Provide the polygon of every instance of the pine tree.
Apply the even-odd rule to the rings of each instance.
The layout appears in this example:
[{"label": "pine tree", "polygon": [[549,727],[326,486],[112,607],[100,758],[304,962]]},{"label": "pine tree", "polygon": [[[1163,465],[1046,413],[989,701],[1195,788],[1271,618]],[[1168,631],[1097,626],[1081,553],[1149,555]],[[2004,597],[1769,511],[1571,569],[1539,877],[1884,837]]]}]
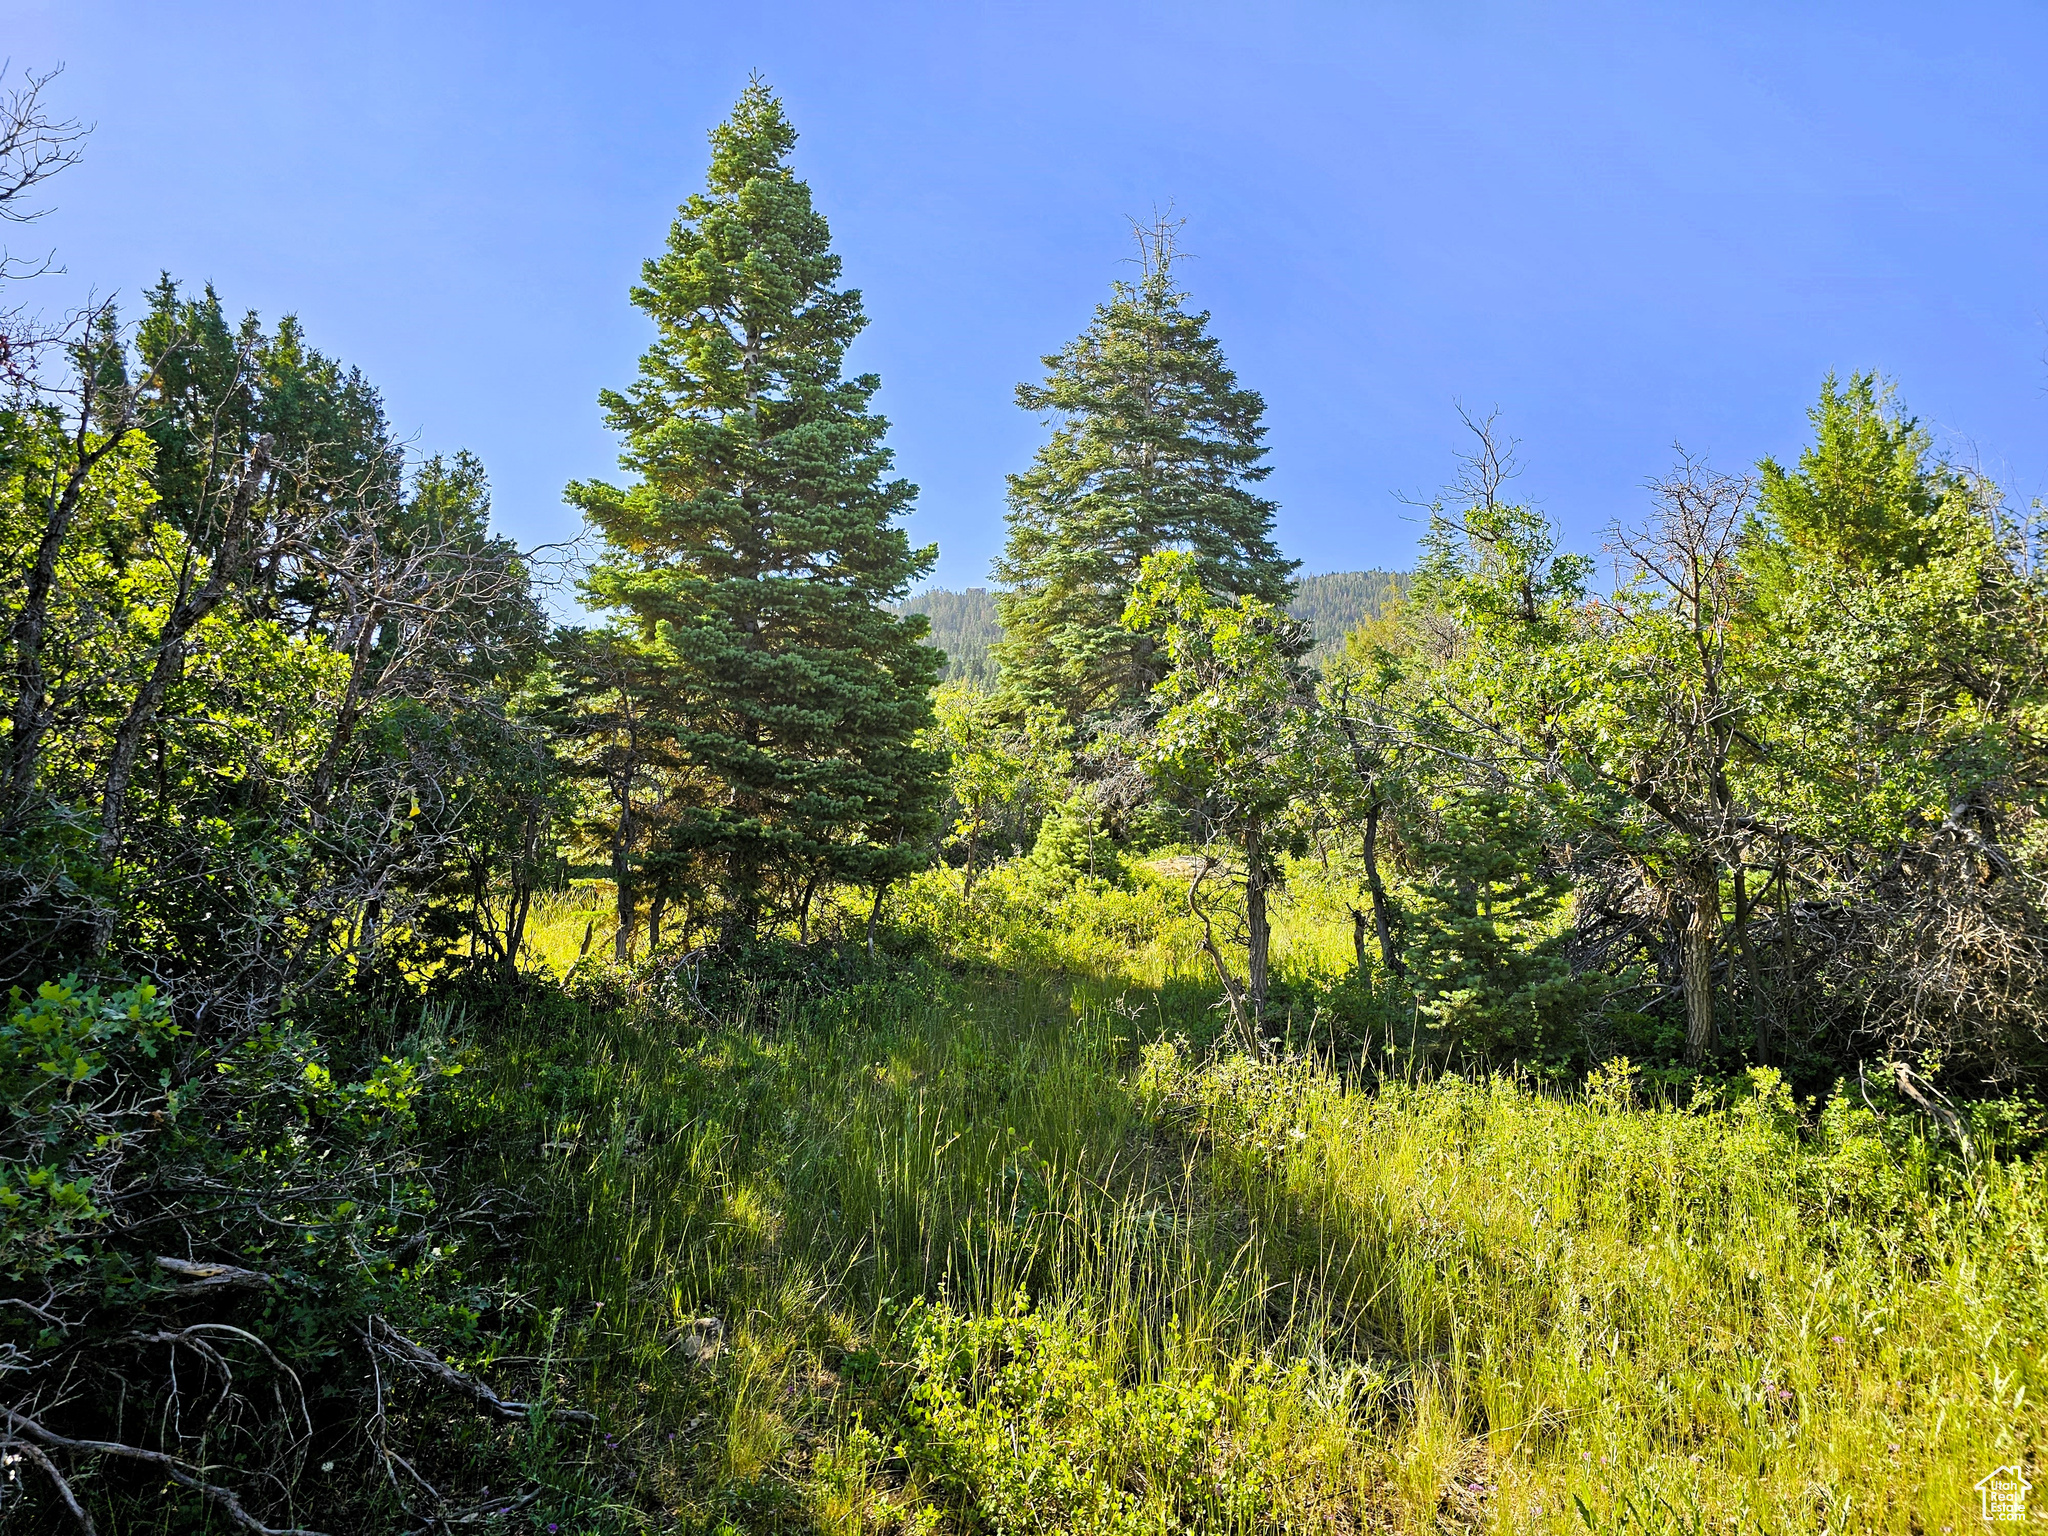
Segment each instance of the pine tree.
[{"label": "pine tree", "polygon": [[682,205],[663,254],[647,262],[631,299],[659,328],[630,389],[601,396],[610,424],[625,437],[621,465],[638,477],[629,487],[579,482],[567,490],[607,546],[584,585],[593,606],[616,611],[663,684],[662,728],[708,793],[663,830],[668,858],[708,860],[721,870],[725,938],[734,939],[827,880],[886,885],[926,858],[940,789],[935,758],[916,743],[932,717],[929,696],[942,657],[922,642],[927,621],[887,611],[933,564],[935,549],[913,549],[898,523],[916,488],[892,477],[885,420],[869,409],[878,378],[841,375],[845,350],[866,323],[857,291],[841,289],[827,223],[787,164],[796,138],[776,96],[756,79],[714,132],[707,188]]},{"label": "pine tree", "polygon": [[1510,793],[1473,789],[1436,802],[1434,836],[1420,828],[1412,840],[1414,907],[1407,966],[1413,977],[1420,1014],[1465,1052],[1501,1059],[1553,1061],[1570,1057],[1583,1016],[1598,1001],[1599,985],[1593,978],[1574,976],[1564,951],[1566,937],[1560,913],[1570,898],[1570,883],[1561,871],[1546,867],[1544,845],[1525,805]]},{"label": "pine tree", "polygon": [[1009,544],[994,573],[1014,589],[998,598],[1004,636],[997,649],[1006,688],[1026,703],[1057,706],[1071,718],[1141,703],[1167,670],[1158,635],[1126,629],[1120,620],[1144,559],[1157,551],[1178,547],[1194,554],[1202,589],[1225,600],[1246,596],[1284,607],[1296,563],[1283,559],[1272,538],[1274,504],[1252,489],[1266,476],[1262,397],[1239,387],[1203,312],[1190,313],[1174,281],[1173,229],[1163,223],[1140,235],[1144,274],[1136,284],[1119,282],[1086,331],[1060,353],[1045,357],[1045,383],[1018,386],[1018,404],[1059,421],[1029,470],[1009,478]]}]

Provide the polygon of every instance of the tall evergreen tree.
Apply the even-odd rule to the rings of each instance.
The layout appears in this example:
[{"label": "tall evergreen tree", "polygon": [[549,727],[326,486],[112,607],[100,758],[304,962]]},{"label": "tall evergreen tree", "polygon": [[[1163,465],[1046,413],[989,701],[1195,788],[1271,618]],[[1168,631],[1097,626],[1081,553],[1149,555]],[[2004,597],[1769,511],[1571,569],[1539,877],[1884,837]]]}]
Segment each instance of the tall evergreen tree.
[{"label": "tall evergreen tree", "polygon": [[584,583],[593,606],[617,611],[663,685],[662,729],[673,734],[678,759],[706,782],[707,795],[663,830],[672,857],[702,857],[720,868],[727,938],[752,930],[781,892],[805,892],[824,879],[885,885],[920,862],[937,822],[937,760],[916,741],[932,717],[929,696],[942,657],[923,643],[926,619],[887,611],[934,562],[934,548],[913,549],[896,521],[916,495],[908,481],[892,479],[885,420],[869,409],[878,378],[841,375],[845,350],[865,324],[858,292],[837,287],[841,269],[825,220],[787,162],[796,138],[778,99],[757,79],[714,132],[707,188],[682,205],[663,254],[647,262],[631,299],[659,328],[632,387],[601,396],[610,424],[626,438],[620,463],[638,478],[628,487],[578,482],[566,493],[604,538],[605,552]]},{"label": "tall evergreen tree", "polygon": [[1044,384],[1018,386],[1018,404],[1059,422],[1027,472],[1009,477],[1009,543],[994,573],[1014,588],[998,600],[1005,637],[997,648],[1006,687],[1028,703],[1057,706],[1072,718],[1140,703],[1169,669],[1160,635],[1120,623],[1145,557],[1168,548],[1192,552],[1202,590],[1226,600],[1246,596],[1284,607],[1297,563],[1283,559],[1272,537],[1274,505],[1253,489],[1266,477],[1262,396],[1239,385],[1208,325],[1208,312],[1190,313],[1174,279],[1173,228],[1163,223],[1140,235],[1144,274],[1136,284],[1119,282],[1081,337],[1047,358]]}]

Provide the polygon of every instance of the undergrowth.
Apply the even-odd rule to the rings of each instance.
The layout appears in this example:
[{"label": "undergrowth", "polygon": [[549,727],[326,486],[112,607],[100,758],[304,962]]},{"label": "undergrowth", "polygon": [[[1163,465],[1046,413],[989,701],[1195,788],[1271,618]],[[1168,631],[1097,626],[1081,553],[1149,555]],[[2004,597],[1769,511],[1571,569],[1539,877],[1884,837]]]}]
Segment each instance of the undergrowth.
[{"label": "undergrowth", "polygon": [[[2048,1190],[2041,1164],[1981,1135],[1974,1165],[1894,1103],[1858,1086],[1801,1102],[1771,1073],[1674,1092],[1616,1063],[1571,1090],[1501,1078],[1400,1081],[1303,1039],[1259,1057],[1219,1050],[1201,979],[1175,958],[1172,903],[1130,880],[1058,893],[1072,925],[1031,939],[1015,909],[947,928],[898,926],[893,957],[825,966],[831,985],[737,988],[723,1013],[677,995],[673,974],[580,970],[561,995],[538,994],[460,1079],[484,1181],[522,1186],[535,1211],[516,1280],[568,1394],[599,1407],[606,1424],[585,1496],[526,1512],[541,1529],[883,1532],[1481,1530],[1934,1532],[1977,1520],[1973,1482],[1996,1464],[2040,1458]],[[930,891],[899,910],[948,910]]]}]

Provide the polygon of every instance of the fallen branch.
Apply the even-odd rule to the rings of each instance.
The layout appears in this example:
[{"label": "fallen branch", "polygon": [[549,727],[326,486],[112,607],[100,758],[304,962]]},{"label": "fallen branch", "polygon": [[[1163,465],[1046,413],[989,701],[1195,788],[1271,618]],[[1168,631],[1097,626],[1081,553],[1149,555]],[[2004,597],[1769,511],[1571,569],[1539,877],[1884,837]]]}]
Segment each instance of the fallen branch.
[{"label": "fallen branch", "polygon": [[[0,1407],[11,1431],[53,1449],[117,1457],[156,1467],[171,1481],[197,1492],[217,1504],[237,1526],[255,1536],[324,1536],[320,1532],[298,1527],[272,1528],[250,1513],[231,1489],[205,1481],[191,1465],[169,1454],[117,1442],[74,1439],[56,1434],[14,1410]],[[91,1533],[93,1524],[73,1498],[66,1500],[85,1530]]]},{"label": "fallen branch", "polygon": [[1918,1075],[1903,1061],[1893,1061],[1891,1065],[1894,1082],[1900,1094],[1930,1119],[1941,1125],[1956,1141],[1967,1166],[1974,1168],[1976,1161],[1975,1147],[1960,1115],[1946,1095]]},{"label": "fallen branch", "polygon": [[[216,1352],[204,1342],[204,1336],[210,1334],[224,1335],[244,1341],[261,1353],[273,1368],[290,1381],[304,1428],[304,1440],[310,1440],[314,1432],[302,1383],[296,1372],[259,1337],[243,1329],[225,1323],[198,1323],[181,1330],[129,1334],[128,1341],[138,1343],[159,1343],[171,1346],[194,1348],[225,1367]],[[281,1391],[278,1399],[281,1409],[283,1401]]]},{"label": "fallen branch", "polygon": [[201,1263],[159,1255],[155,1261],[158,1267],[184,1281],[175,1288],[174,1294],[181,1296],[199,1295],[222,1290],[267,1290],[276,1284],[274,1277],[261,1272],[219,1263]]},{"label": "fallen branch", "polygon": [[522,1495],[509,1495],[487,1501],[464,1511],[436,1516],[427,1524],[409,1532],[406,1536],[429,1536],[433,1532],[457,1526],[474,1525],[497,1520],[526,1508],[537,1500],[545,1490],[536,1486]]},{"label": "fallen branch", "polygon": [[439,1356],[401,1334],[381,1317],[372,1317],[365,1331],[366,1341],[394,1358],[403,1360],[434,1380],[467,1397],[496,1419],[508,1422],[528,1420],[537,1410],[551,1420],[595,1426],[596,1416],[588,1411],[503,1399],[482,1380],[443,1361]]},{"label": "fallen branch", "polygon": [[78,1501],[74,1492],[61,1472],[41,1449],[28,1440],[10,1437],[0,1441],[0,1448],[17,1454],[40,1468],[50,1480],[62,1505],[86,1536],[96,1536],[96,1528],[89,1514]]}]

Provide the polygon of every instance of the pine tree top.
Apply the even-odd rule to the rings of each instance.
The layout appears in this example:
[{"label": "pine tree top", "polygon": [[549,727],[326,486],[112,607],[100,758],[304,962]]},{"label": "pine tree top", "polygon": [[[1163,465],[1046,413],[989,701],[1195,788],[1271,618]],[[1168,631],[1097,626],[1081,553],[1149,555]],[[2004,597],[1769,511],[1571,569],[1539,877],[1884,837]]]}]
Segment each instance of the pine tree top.
[{"label": "pine tree top", "polygon": [[710,136],[713,152],[706,183],[714,193],[737,194],[756,178],[794,179],[786,160],[793,151],[798,137],[784,112],[781,101],[758,75],[753,77],[729,117],[712,129]]},{"label": "pine tree top", "polygon": [[1168,549],[1186,549],[1195,559],[1204,589],[1225,597],[1251,596],[1278,606],[1288,601],[1296,562],[1283,558],[1273,538],[1274,503],[1255,491],[1267,474],[1263,397],[1239,384],[1203,311],[1192,311],[1176,280],[1173,228],[1163,223],[1139,234],[1143,272],[1138,281],[1119,281],[1076,341],[1047,358],[1044,382],[1018,386],[1019,405],[1053,418],[1053,431],[1028,470],[1009,478],[1009,539],[993,574],[1015,588],[999,598],[1006,634],[1000,653],[1007,686],[1034,702],[1057,703],[1072,716],[1143,700],[1157,676],[1156,640],[1124,630],[1119,619],[1146,556]]},{"label": "pine tree top", "polygon": [[879,383],[871,377],[840,378],[845,349],[866,325],[860,293],[837,288],[842,269],[826,219],[813,206],[811,189],[788,164],[797,139],[778,98],[756,77],[729,117],[710,134],[713,153],[705,189],[682,202],[662,254],[646,261],[630,301],[657,324],[657,339],[641,359],[638,379],[626,392],[607,391],[600,397],[611,425],[629,438],[623,466],[645,474],[656,465],[652,442],[679,412],[715,420],[739,414],[772,430],[762,411],[777,404],[827,405],[858,414]]}]

